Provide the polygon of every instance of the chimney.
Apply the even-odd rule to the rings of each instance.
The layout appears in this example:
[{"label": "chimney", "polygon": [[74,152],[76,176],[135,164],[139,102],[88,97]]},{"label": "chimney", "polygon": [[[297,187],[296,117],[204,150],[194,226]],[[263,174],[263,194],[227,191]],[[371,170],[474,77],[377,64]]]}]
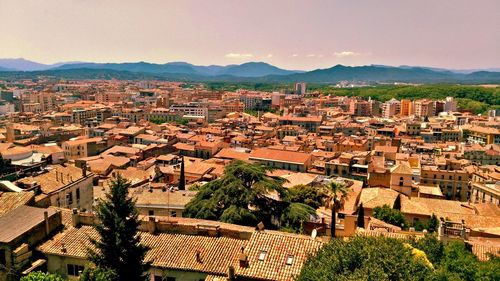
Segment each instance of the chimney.
[{"label": "chimney", "polygon": [[[241,252],[239,256],[239,263],[240,267],[245,268],[248,266],[248,258],[246,254],[244,252],[244,247],[241,247]],[[233,269],[234,271],[234,268]]]},{"label": "chimney", "polygon": [[202,263],[201,257],[201,253],[198,249],[196,252],[196,260],[198,263]]},{"label": "chimney", "polygon": [[49,235],[50,231],[50,228],[48,215],[48,211],[44,211],[44,215],[45,229],[46,235]]},{"label": "chimney", "polygon": [[61,243],[61,252],[66,253],[67,251],[67,250],[64,243]]},{"label": "chimney", "polygon": [[233,266],[231,265],[229,265],[228,270],[228,280],[233,281],[235,281],[236,280],[235,275],[235,270]]},{"label": "chimney", "polygon": [[85,177],[87,176],[87,165],[86,163],[82,165],[82,176]]},{"label": "chimney", "polygon": [[156,231],[156,218],[153,216],[149,216],[149,220],[147,222],[147,229],[149,233],[154,234]]},{"label": "chimney", "polygon": [[72,226],[74,227],[78,227],[80,223],[79,221],[79,217],[78,210],[75,208],[73,208],[72,211]]}]

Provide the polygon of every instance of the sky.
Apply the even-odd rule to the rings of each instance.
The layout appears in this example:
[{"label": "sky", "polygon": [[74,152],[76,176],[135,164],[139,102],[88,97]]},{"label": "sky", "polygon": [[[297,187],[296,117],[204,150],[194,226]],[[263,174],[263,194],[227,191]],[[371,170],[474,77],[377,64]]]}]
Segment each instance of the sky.
[{"label": "sky", "polygon": [[248,0],[136,0],[0,0],[0,58],[23,58],[44,63],[67,61],[106,62],[127,62],[144,61],[156,63],[184,61],[199,65],[220,64],[238,64],[250,61],[263,61],[283,68],[307,70],[330,67],[337,64],[352,65],[366,65],[371,64],[428,66],[455,69],[500,68],[500,0]]}]

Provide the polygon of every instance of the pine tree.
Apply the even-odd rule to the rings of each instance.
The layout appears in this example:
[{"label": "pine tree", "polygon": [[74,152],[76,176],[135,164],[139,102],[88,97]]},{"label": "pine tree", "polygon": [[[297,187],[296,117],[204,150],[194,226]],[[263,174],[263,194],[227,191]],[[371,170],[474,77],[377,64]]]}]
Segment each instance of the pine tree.
[{"label": "pine tree", "polygon": [[185,174],[184,161],[184,157],[182,157],[181,164],[180,176],[179,181],[178,189],[181,190],[185,190],[186,181],[185,180]]},{"label": "pine tree", "polygon": [[357,226],[361,228],[365,228],[364,211],[363,204],[361,203],[358,209],[357,224]]},{"label": "pine tree", "polygon": [[131,184],[118,173],[112,180],[110,191],[106,195],[106,199],[99,202],[96,209],[97,217],[100,222],[94,226],[99,235],[99,239],[91,240],[92,244],[95,246],[95,250],[89,248],[89,259],[98,267],[104,269],[108,269],[116,273],[118,281],[131,281],[148,280],[147,270],[151,264],[144,263],[144,258],[148,249],[144,246],[140,244],[140,238],[138,234],[138,228],[140,224],[138,217],[138,212],[135,206],[135,202],[132,198],[128,197],[128,189]]}]

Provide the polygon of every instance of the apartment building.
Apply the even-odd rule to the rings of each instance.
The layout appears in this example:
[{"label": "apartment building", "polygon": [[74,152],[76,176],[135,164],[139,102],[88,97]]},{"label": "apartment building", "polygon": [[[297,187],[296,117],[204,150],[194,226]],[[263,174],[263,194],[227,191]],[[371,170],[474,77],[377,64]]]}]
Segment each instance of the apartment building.
[{"label": "apartment building", "polygon": [[93,138],[89,138],[73,140],[67,141],[62,143],[62,148],[64,152],[64,155],[67,160],[74,160],[80,158],[92,156],[96,155],[106,147],[105,143],[102,138],[98,137]]},{"label": "apartment building", "polygon": [[419,100],[415,100],[413,103],[413,112],[416,117],[427,117],[434,116],[435,114],[434,101],[427,99],[423,99]]}]

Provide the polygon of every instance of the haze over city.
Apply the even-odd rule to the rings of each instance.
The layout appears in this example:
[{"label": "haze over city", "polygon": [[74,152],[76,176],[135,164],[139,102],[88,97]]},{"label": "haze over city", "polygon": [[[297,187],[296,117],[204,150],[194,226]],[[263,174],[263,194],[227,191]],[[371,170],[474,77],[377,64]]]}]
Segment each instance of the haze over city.
[{"label": "haze over city", "polygon": [[158,63],[182,61],[200,65],[221,64],[238,64],[249,61],[263,61],[287,69],[309,70],[328,67],[338,64],[353,65],[373,64],[426,66],[459,69],[496,68],[500,66],[500,2],[495,0],[468,1],[464,0],[422,1],[402,1],[394,0],[372,1],[131,1],[86,1],[76,0],[21,1],[1,0],[0,8],[2,43],[0,47],[0,58],[15,58],[20,57],[44,63],[52,63],[64,61],[109,62],[129,62],[144,61]]}]

